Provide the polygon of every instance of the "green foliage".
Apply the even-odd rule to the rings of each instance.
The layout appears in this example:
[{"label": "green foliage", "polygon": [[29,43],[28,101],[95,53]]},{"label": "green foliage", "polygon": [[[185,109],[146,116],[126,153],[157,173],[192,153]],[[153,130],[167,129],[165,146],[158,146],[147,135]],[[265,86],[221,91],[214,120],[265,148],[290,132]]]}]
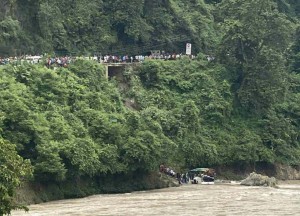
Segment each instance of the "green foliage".
[{"label": "green foliage", "polygon": [[[34,1],[11,1],[5,0],[4,5],[0,12],[0,26],[2,30],[0,36],[0,45],[2,54],[8,55],[33,52],[34,53],[49,53],[56,51],[64,53],[91,54],[97,53],[136,54],[148,52],[152,49],[160,49],[170,51],[184,52],[184,43],[193,42],[193,51],[214,54],[220,38],[224,33],[216,21],[220,19],[229,21],[227,15],[234,16],[242,23],[253,16],[263,15],[262,19],[250,19],[251,27],[245,26],[249,37],[253,33],[259,35],[264,32],[265,27],[270,30],[267,36],[270,42],[280,40],[274,33],[278,28],[278,33],[283,34],[290,33],[285,31],[289,25],[281,25],[279,30],[276,22],[285,14],[292,20],[299,19],[300,3],[296,0],[242,1],[200,0],[191,1],[175,0],[166,1],[156,0],[136,0],[129,2],[118,0],[92,0],[88,2],[81,0],[65,0],[64,4],[56,0],[51,1],[46,0]],[[278,8],[279,16],[273,14],[275,6]],[[282,38],[281,44],[285,45],[286,38]],[[266,12],[266,8],[271,9]],[[255,22],[256,27],[252,26]]]},{"label": "green foliage", "polygon": [[10,16],[4,18],[4,20],[0,21],[0,55],[15,55],[16,53],[16,49],[19,44],[21,29],[19,21],[14,19]]},{"label": "green foliage", "polygon": [[264,130],[262,134],[262,137],[265,143],[265,146],[268,146],[275,153],[277,162],[288,164],[297,164],[300,158],[299,149],[298,151],[299,146],[299,142],[298,138],[299,134],[299,130],[293,124],[290,119],[284,116],[280,113],[277,114],[272,111],[263,122]]},{"label": "green foliage", "polygon": [[291,48],[290,56],[289,61],[292,72],[293,71],[297,73],[300,73],[300,38],[299,40],[300,32],[300,27],[298,27],[295,35],[296,39],[293,44]]},{"label": "green foliage", "polygon": [[[142,113],[129,111],[123,104],[120,94],[114,83],[104,78],[104,68],[100,65],[93,62],[79,60],[67,69],[61,68],[55,71],[47,69],[41,66],[30,65],[8,66],[1,68],[0,91],[1,125],[2,129],[1,133],[6,139],[16,143],[19,152],[22,157],[30,159],[35,169],[34,174],[35,180],[44,182],[53,181],[61,182],[77,176],[83,176],[87,175],[91,177],[111,173],[131,173],[139,169],[150,170],[156,169],[162,160],[169,161],[173,154],[165,158],[166,153],[177,146],[164,134],[159,120],[152,115],[156,112],[150,109],[140,112]],[[136,164],[136,160],[141,160],[141,163]],[[168,127],[167,122],[164,127]]]},{"label": "green foliage", "polygon": [[212,8],[202,0],[198,0],[187,3],[183,0],[175,1],[147,0],[135,0],[130,2],[118,0],[92,0],[88,2],[81,0],[66,0],[63,4],[59,1],[39,0],[41,1],[10,1],[3,4],[8,6],[0,10],[0,27],[5,28],[0,35],[0,46],[13,46],[9,53],[2,53],[7,55],[17,51],[17,53],[31,52],[36,53],[50,53],[53,51],[67,52],[81,54],[92,54],[100,52],[106,54],[112,53],[119,54],[137,54],[148,52],[152,49],[167,49],[169,52],[174,51],[183,52],[185,42],[192,41],[196,52],[203,50],[210,51],[215,47],[218,35],[214,27],[213,17],[211,13]]},{"label": "green foliage", "polygon": [[30,176],[32,172],[32,169],[29,160],[23,160],[17,153],[15,149],[15,145],[12,144],[4,140],[0,137],[0,215],[10,214],[11,210],[17,209],[21,209],[28,210],[26,207],[17,205],[13,200],[13,198],[16,189],[21,183],[24,178]]},{"label": "green foliage", "polygon": [[255,0],[248,1],[235,0],[231,1],[224,1],[220,6],[223,14],[223,20],[222,24],[225,30],[220,49],[222,54],[219,56],[231,66],[235,65],[238,76],[238,97],[241,104],[252,112],[263,112],[270,107],[274,103],[283,100],[286,91],[285,87],[286,71],[284,54],[292,41],[292,36],[294,32],[294,24],[283,14],[279,13],[275,3],[271,1]]},{"label": "green foliage", "polygon": [[[217,62],[211,63],[200,58],[192,61],[187,58],[173,62],[147,61],[126,77],[129,87],[127,92],[119,92],[115,82],[104,79],[102,66],[93,62],[79,60],[68,68],[61,68],[55,71],[40,66],[26,65],[1,67],[0,82],[1,133],[4,138],[16,144],[19,153],[23,158],[30,159],[35,169],[34,174],[35,180],[47,182],[52,181],[60,182],[82,176],[92,177],[109,174],[118,174],[129,175],[136,172],[145,172],[157,169],[160,163],[172,164],[181,167],[209,166],[237,164],[254,166],[256,162],[283,163],[297,165],[299,161],[299,74],[286,74],[286,101],[273,100],[273,104],[264,115],[246,115],[241,112],[242,106],[236,111],[233,76],[225,67]],[[127,98],[133,98],[137,110],[130,110],[121,102]],[[269,91],[270,97],[275,96]],[[265,68],[272,67],[266,64]]]},{"label": "green foliage", "polygon": [[[25,159],[29,159],[34,167],[34,180],[62,182],[85,176],[124,175],[155,170],[162,162],[177,167],[213,166],[237,164],[255,166],[256,162],[279,163],[299,165],[300,157],[300,125],[299,28],[296,32],[299,1],[285,0],[238,0],[218,1],[148,0],[128,2],[107,0],[77,1],[68,0],[63,3],[56,1],[20,1],[7,1],[8,8],[0,9],[0,48],[4,55],[19,52],[51,52],[55,50],[68,51],[85,54],[100,50],[104,53],[135,54],[149,51],[153,48],[181,52],[186,41],[193,42],[193,51],[202,52],[193,60],[187,57],[174,61],[147,60],[143,63],[127,69],[123,75],[126,82],[126,90],[121,91],[116,80],[106,80],[105,68],[98,63],[79,59],[65,68],[54,70],[38,65],[0,66],[0,134],[7,141],[15,144],[19,155]],[[207,54],[216,58],[212,61],[207,61]]]},{"label": "green foliage", "polygon": [[[162,132],[178,146],[174,145],[172,149],[168,150],[167,154],[176,151],[172,160],[176,161],[183,166],[193,166],[219,164],[218,143],[212,134],[214,129],[209,127],[210,124],[216,125],[222,125],[231,112],[232,97],[229,84],[222,77],[219,66],[210,65],[205,61],[190,61],[188,58],[183,60],[174,62],[146,61],[139,69],[138,77],[132,76],[130,80],[132,88],[128,95],[135,98],[138,106],[142,108],[143,116],[147,116],[148,122],[155,120],[159,123],[155,130],[156,134]],[[221,81],[222,85],[216,83]]]},{"label": "green foliage", "polygon": [[[289,75],[284,64],[284,57],[275,52],[270,52],[266,46],[260,50],[256,56],[251,58],[251,62],[243,63],[243,70],[248,72],[242,83],[244,85],[238,89],[234,88],[240,74],[233,74],[223,66],[217,63],[212,64],[200,59],[196,61],[184,60],[173,62],[146,61],[138,70],[137,76],[132,74],[129,80],[132,87],[126,94],[128,97],[135,98],[138,107],[143,110],[144,116],[150,114],[152,118],[157,120],[161,127],[157,131],[162,132],[177,144],[175,148],[178,152],[172,160],[184,166],[192,167],[201,165],[238,164],[253,165],[258,162],[298,164],[299,156],[299,138],[298,132],[299,128],[297,99],[299,91],[299,81],[297,75]],[[235,95],[239,97],[240,104],[236,104]],[[255,114],[244,114],[250,109]],[[236,68],[241,64],[235,64]]]}]

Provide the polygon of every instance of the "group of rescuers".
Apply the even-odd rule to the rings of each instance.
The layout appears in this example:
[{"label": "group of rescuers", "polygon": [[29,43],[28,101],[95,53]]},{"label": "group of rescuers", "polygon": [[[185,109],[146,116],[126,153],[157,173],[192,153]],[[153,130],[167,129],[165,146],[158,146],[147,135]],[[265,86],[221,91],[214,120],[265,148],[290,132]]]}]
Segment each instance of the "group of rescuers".
[{"label": "group of rescuers", "polygon": [[216,174],[214,169],[209,169],[206,171],[202,173],[198,173],[192,172],[183,173],[175,172],[173,169],[161,164],[159,168],[159,170],[160,172],[170,176],[177,179],[180,185],[189,183],[196,184],[200,183],[201,181],[208,182],[214,182],[214,179]]}]

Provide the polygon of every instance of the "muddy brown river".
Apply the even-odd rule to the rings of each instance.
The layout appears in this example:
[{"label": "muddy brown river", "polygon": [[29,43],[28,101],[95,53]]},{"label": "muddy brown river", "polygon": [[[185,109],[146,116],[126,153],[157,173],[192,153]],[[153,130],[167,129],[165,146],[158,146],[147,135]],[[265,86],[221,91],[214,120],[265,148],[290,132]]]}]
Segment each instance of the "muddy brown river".
[{"label": "muddy brown river", "polygon": [[247,187],[236,184],[195,185],[186,185],[176,188],[171,188],[142,192],[137,192],[125,194],[107,195],[97,195],[85,198],[79,199],[64,200],[29,206],[30,210],[27,214],[21,211],[14,211],[11,216],[18,216],[22,215],[31,216],[81,216],[104,215],[130,215],[134,216],[147,215],[158,215],[162,216],[171,215],[183,215],[196,216],[205,215],[222,216],[233,215],[244,216],[249,215],[262,216],[274,216],[278,215],[287,216],[287,215],[300,216],[300,182],[280,183],[279,189],[264,187]]}]

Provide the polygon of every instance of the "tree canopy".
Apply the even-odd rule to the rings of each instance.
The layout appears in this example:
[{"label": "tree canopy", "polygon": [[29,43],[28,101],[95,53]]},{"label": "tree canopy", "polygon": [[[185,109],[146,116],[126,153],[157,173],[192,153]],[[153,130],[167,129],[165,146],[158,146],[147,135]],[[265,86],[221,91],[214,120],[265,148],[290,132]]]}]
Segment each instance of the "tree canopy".
[{"label": "tree canopy", "polygon": [[127,1],[111,0],[71,1],[43,0],[35,1],[21,0],[13,1],[3,0],[0,9],[0,56],[25,54],[61,52],[65,54],[83,55],[98,52],[103,54],[128,55],[144,54],[154,49],[178,53],[183,52],[187,41],[193,43],[193,53],[198,55],[193,60],[187,56],[175,61],[147,60],[141,64],[130,66],[117,78],[106,79],[104,66],[94,61],[77,60],[65,68],[49,69],[42,64],[0,65],[0,184],[1,196],[0,215],[16,207],[11,200],[15,189],[26,174],[31,172],[29,160],[33,168],[34,181],[45,182],[59,182],[81,177],[94,177],[119,174],[126,175],[156,170],[162,163],[185,169],[202,166],[224,166],[228,165],[253,167],[260,162],[272,164],[281,163],[296,166],[300,166],[300,55],[299,0],[195,0],[191,1],[175,0],[141,0]]},{"label": "tree canopy", "polygon": [[27,210],[27,208],[19,205],[13,201],[14,196],[16,188],[20,186],[21,182],[25,177],[29,176],[32,172],[30,162],[29,160],[24,160],[18,155],[14,145],[0,138],[0,197],[0,215],[10,214],[11,210],[16,209],[23,209]]}]

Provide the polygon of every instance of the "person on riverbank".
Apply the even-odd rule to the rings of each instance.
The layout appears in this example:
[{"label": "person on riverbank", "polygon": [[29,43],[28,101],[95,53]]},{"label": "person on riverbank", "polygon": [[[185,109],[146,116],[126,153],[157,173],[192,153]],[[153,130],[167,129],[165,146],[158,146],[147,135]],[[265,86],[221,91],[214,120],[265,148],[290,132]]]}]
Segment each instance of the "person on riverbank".
[{"label": "person on riverbank", "polygon": [[161,164],[159,168],[159,169],[161,173],[165,172],[165,168],[164,164]]},{"label": "person on riverbank", "polygon": [[183,183],[187,184],[188,183],[187,180],[187,176],[185,172],[182,177]]},{"label": "person on riverbank", "polygon": [[176,173],[176,178],[178,181],[179,185],[183,184],[182,183],[181,178],[181,174],[180,173]]}]

